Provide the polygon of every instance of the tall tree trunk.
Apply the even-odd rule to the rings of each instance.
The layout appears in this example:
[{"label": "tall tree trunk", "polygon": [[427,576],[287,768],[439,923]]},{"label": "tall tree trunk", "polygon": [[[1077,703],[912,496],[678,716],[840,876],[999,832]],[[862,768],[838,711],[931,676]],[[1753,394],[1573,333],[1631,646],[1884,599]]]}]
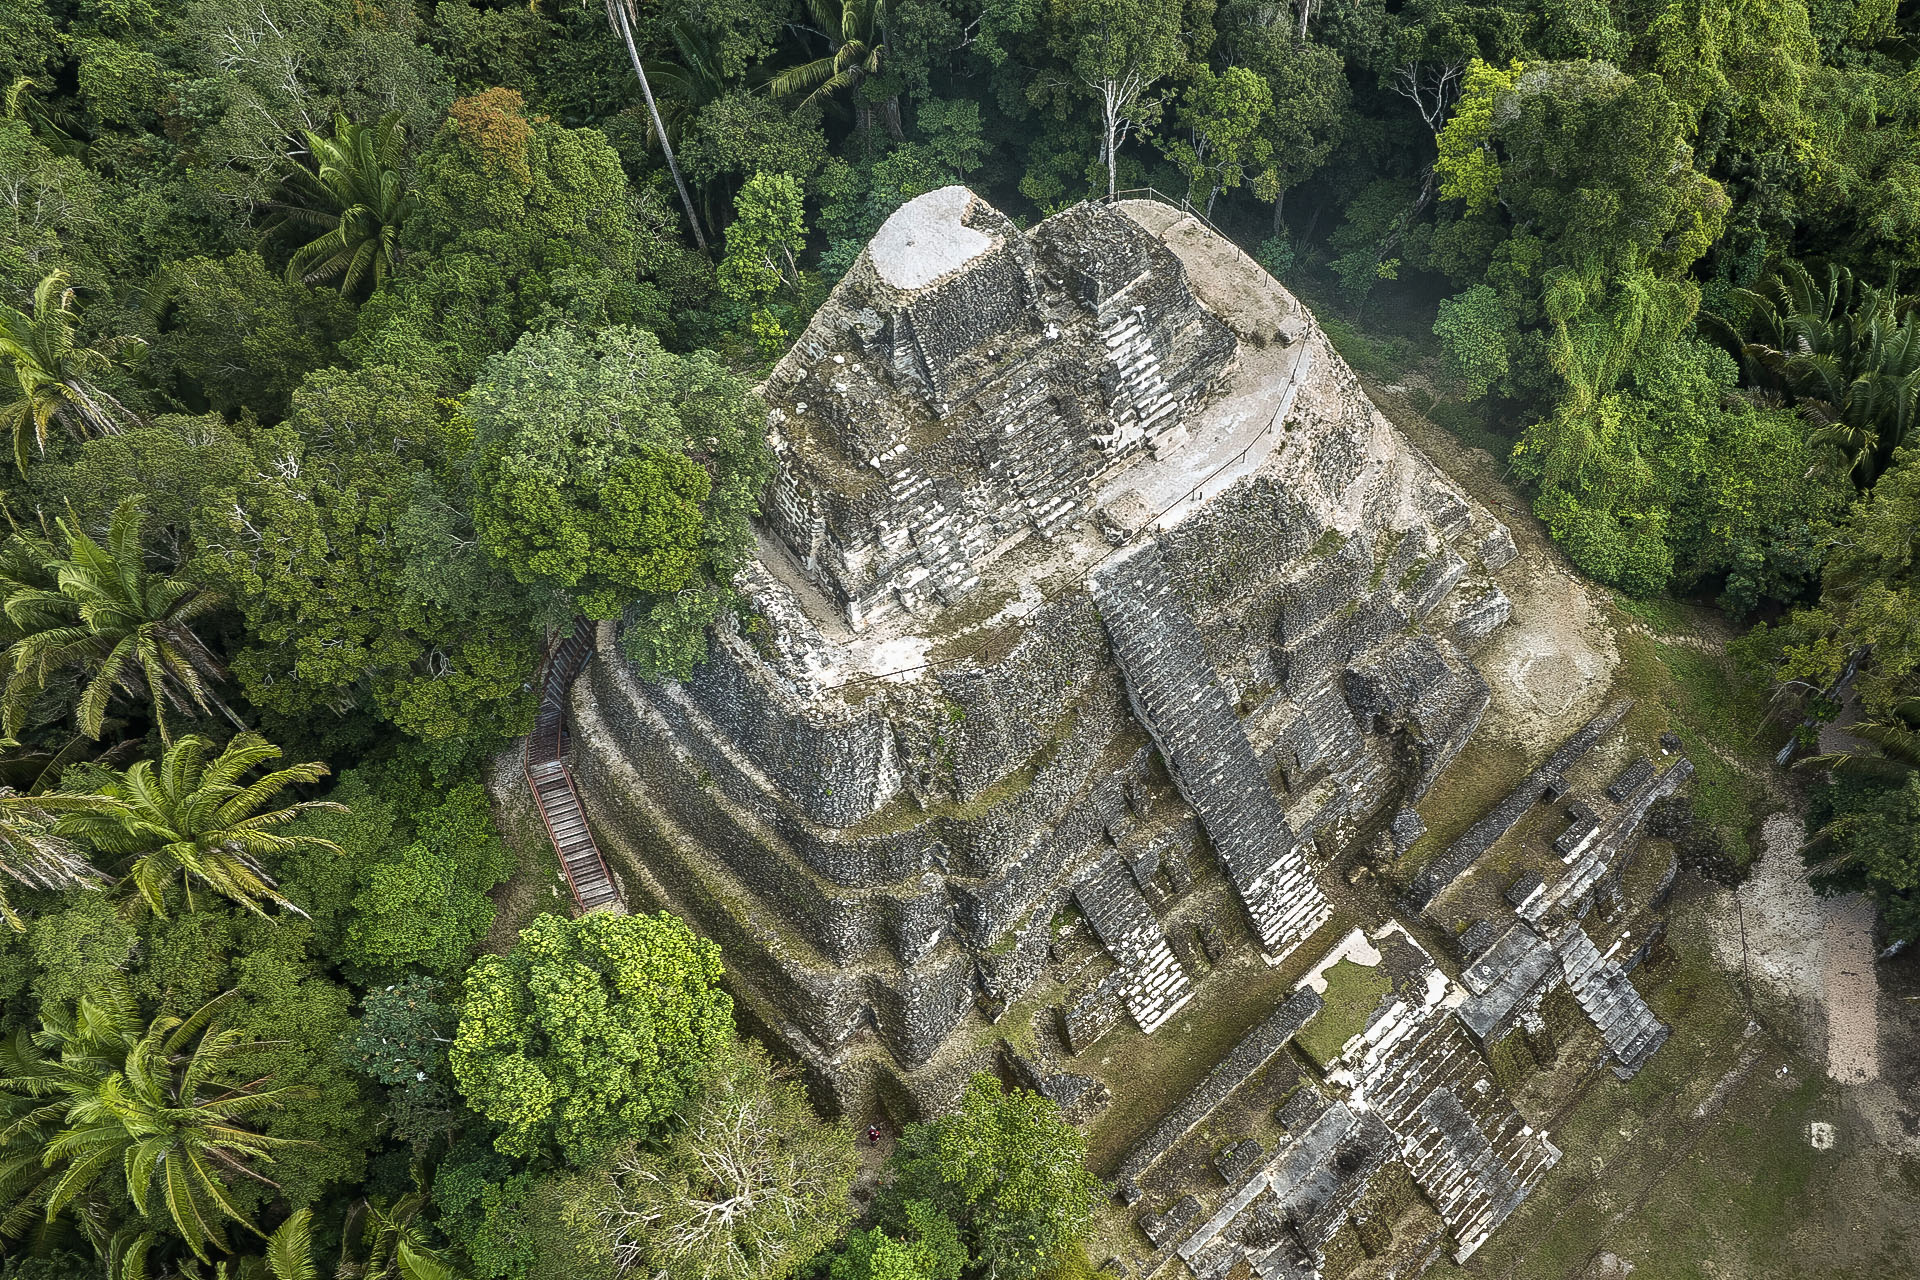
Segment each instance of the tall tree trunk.
[{"label": "tall tree trunk", "polygon": [[883,105],[882,115],[888,134],[894,142],[904,141],[904,129],[899,94],[888,97]]},{"label": "tall tree trunk", "polygon": [[1273,203],[1273,236],[1277,238],[1284,233],[1283,210],[1286,188],[1282,187],[1275,196]]},{"label": "tall tree trunk", "polygon": [[703,253],[708,247],[701,223],[680,170],[636,47],[631,28],[630,0],[606,0],[609,19],[622,37],[644,97],[655,132],[659,139],[664,156],[686,213],[696,244]]},{"label": "tall tree trunk", "polygon": [[1312,0],[1298,0],[1299,6],[1299,24],[1298,33],[1300,41],[1305,41],[1307,37],[1308,23]]},{"label": "tall tree trunk", "polygon": [[1115,197],[1117,185],[1118,86],[1109,80],[1105,88],[1104,115],[1104,147],[1108,176],[1107,197],[1110,203]]}]

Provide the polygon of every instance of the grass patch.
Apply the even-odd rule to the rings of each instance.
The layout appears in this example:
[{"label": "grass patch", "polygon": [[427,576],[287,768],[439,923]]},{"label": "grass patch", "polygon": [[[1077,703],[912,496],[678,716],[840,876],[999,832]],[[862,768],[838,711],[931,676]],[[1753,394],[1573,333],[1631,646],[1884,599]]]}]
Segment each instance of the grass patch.
[{"label": "grass patch", "polygon": [[[1920,1248],[1920,1166],[1879,1145],[1817,1066],[1762,1030],[1746,1035],[1747,1010],[1731,977],[1710,961],[1702,914],[1690,911],[1674,923],[1676,959],[1636,978],[1674,1035],[1637,1078],[1623,1085],[1601,1070],[1554,1128],[1554,1141],[1568,1153],[1519,1211],[1463,1269],[1444,1261],[1430,1273],[1520,1280],[1579,1280],[1603,1251],[1632,1263],[1634,1280],[1686,1280],[1734,1276],[1789,1280],[1909,1275]],[[1840,1138],[1834,1151],[1815,1152],[1807,1139],[1814,1119],[1836,1124]]]},{"label": "grass patch", "polygon": [[1661,641],[1625,630],[1620,635],[1619,688],[1639,699],[1627,720],[1628,731],[1639,741],[1653,741],[1662,731],[1677,733],[1697,772],[1692,788],[1695,812],[1723,832],[1730,854],[1743,865],[1754,856],[1758,824],[1775,798],[1770,772],[1771,756],[1788,727],[1766,723],[1766,692],[1746,682],[1727,657]]},{"label": "grass patch", "polygon": [[1324,973],[1327,985],[1322,1008],[1295,1037],[1296,1043],[1323,1068],[1335,1060],[1348,1041],[1365,1030],[1380,1002],[1391,990],[1391,981],[1379,966],[1364,965],[1343,958]]}]

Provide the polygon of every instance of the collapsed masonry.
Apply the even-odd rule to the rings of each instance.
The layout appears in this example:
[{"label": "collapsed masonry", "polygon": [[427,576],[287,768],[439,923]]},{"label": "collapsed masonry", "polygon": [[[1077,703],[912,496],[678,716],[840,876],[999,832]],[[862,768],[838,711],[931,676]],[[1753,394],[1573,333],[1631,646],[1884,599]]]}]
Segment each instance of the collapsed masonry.
[{"label": "collapsed masonry", "polygon": [[[1257,969],[1305,964],[1355,923],[1328,865],[1388,831],[1403,850],[1420,823],[1412,811],[1478,727],[1491,695],[1470,657],[1512,609],[1495,576],[1516,554],[1507,530],[1397,435],[1292,296],[1197,220],[1156,204],[1081,205],[1024,232],[960,187],[915,199],[891,218],[771,376],[764,392],[778,464],[757,557],[737,580],[747,606],[689,682],[644,683],[621,657],[611,626],[575,696],[577,781],[628,896],[675,909],[721,944],[742,1009],[793,1050],[825,1097],[846,1109],[939,1107],[973,1069],[1010,1069],[1086,1117],[1128,1086],[1101,1055],[1117,1036],[1151,1035],[1250,956]],[[1494,1084],[1467,1011],[1505,998],[1503,958],[1531,978],[1494,1020],[1517,1026],[1559,980],[1611,1011],[1633,990],[1561,903],[1522,922],[1540,946],[1505,940],[1483,951],[1462,987],[1402,929],[1370,934],[1393,988],[1355,1031],[1354,1050],[1290,1092],[1283,1144],[1242,1146],[1229,1194],[1208,1216],[1166,1176],[1225,1101],[1281,1074],[1282,1047],[1318,1014],[1311,985],[1279,1006],[1131,1156],[1120,1181],[1162,1263],[1177,1254],[1196,1275],[1218,1275],[1244,1255],[1262,1276],[1317,1275],[1319,1252],[1385,1169],[1410,1175],[1463,1258],[1505,1217],[1557,1155]]]}]

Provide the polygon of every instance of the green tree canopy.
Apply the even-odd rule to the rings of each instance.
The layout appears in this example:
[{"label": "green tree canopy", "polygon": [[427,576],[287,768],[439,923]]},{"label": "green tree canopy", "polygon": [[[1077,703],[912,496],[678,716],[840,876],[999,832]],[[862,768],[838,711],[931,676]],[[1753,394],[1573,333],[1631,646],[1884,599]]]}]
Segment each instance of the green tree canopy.
[{"label": "green tree canopy", "polygon": [[1100,1190],[1099,1181],[1085,1168],[1086,1142],[1052,1102],[1026,1090],[1003,1091],[995,1080],[983,1074],[972,1077],[955,1112],[906,1128],[896,1155],[897,1174],[889,1192],[889,1220],[908,1227],[905,1205],[923,1200],[958,1225],[975,1266],[981,1274],[1024,1280],[1043,1274],[1087,1231]]},{"label": "green tree canopy", "polygon": [[470,1105],[498,1126],[497,1148],[520,1158],[553,1151],[576,1165],[586,1164],[614,1146],[653,1133],[709,1076],[732,1034],[731,1000],[715,987],[721,972],[718,949],[665,912],[655,916],[617,916],[595,913],[570,921],[549,914],[536,918],[507,956],[482,956],[466,974],[466,997],[450,1058],[455,1080]]},{"label": "green tree canopy", "polygon": [[762,422],[745,382],[704,352],[682,357],[666,353],[649,332],[615,327],[592,337],[561,327],[529,336],[491,364],[469,403],[475,426],[475,522],[483,545],[515,578],[533,588],[566,591],[589,618],[613,618],[632,608],[626,634],[629,651],[647,669],[684,675],[704,653],[704,629],[729,597],[731,579],[750,548],[749,521],[772,467]]}]

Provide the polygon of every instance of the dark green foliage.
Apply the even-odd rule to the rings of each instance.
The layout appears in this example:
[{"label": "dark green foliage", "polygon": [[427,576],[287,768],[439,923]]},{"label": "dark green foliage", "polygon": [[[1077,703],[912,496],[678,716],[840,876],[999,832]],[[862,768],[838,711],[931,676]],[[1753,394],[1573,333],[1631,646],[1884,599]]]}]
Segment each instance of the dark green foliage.
[{"label": "dark green foliage", "polygon": [[456,977],[492,924],[495,908],[485,892],[506,878],[511,859],[493,824],[487,796],[476,780],[439,786],[418,757],[407,757],[349,772],[330,796],[347,811],[316,814],[304,819],[300,829],[339,845],[339,857],[311,853],[300,860],[290,879],[332,950],[359,974],[386,981],[412,969],[449,977]]},{"label": "dark green foliage", "polygon": [[154,378],[192,412],[210,408],[231,416],[245,406],[269,421],[285,415],[292,394],[304,376],[332,361],[335,345],[351,328],[351,310],[333,291],[285,281],[271,272],[257,253],[244,252],[220,261],[199,257],[170,265],[158,280],[150,299],[149,362]]}]

